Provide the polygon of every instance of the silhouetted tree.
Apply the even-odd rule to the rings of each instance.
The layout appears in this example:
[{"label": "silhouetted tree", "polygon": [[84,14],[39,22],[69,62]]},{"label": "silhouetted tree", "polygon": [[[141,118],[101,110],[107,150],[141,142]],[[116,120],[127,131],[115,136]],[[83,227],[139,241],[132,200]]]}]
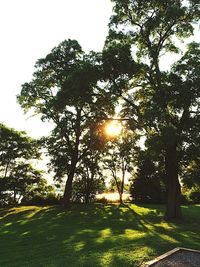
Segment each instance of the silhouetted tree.
[{"label": "silhouetted tree", "polygon": [[162,176],[166,175],[161,171],[160,166],[156,164],[158,162],[154,162],[151,156],[152,155],[147,152],[149,151],[140,151],[138,154],[136,161],[137,167],[137,169],[135,173],[132,178],[130,189],[130,192],[133,202],[140,203],[152,203],[156,204],[165,203],[166,201],[166,187],[163,181],[164,181],[164,177]]},{"label": "silhouetted tree", "polygon": [[21,93],[18,97],[18,101],[25,110],[34,109],[34,113],[42,115],[42,120],[54,123],[54,128],[46,142],[50,159],[50,165],[54,172],[57,181],[67,177],[63,200],[63,204],[67,205],[70,201],[72,194],[72,183],[79,164],[96,141],[95,134],[99,122],[109,114],[114,112],[110,99],[106,97],[106,91],[101,89],[101,85],[100,81],[102,73],[101,61],[98,54],[92,52],[87,55],[83,52],[77,41],[73,40],[68,40],[63,42],[52,50],[44,59],[40,59],[36,64],[36,69],[32,82],[23,84]]}]

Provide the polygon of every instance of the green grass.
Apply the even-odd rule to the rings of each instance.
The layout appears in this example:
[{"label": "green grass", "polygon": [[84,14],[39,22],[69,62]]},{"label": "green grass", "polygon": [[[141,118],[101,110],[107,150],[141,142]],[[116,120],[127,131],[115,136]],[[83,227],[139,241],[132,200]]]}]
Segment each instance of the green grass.
[{"label": "green grass", "polygon": [[13,266],[50,267],[65,266],[69,267],[80,266],[88,266],[92,267],[105,266],[121,267],[132,266],[139,266],[146,261],[150,260],[156,256],[176,247],[181,246],[196,249],[200,249],[200,205],[190,206],[183,207],[184,220],[176,223],[167,223],[162,220],[164,207],[159,205],[155,206],[142,206],[130,205],[124,206],[95,204],[86,206],[82,205],[73,206],[68,211],[60,207],[38,207],[34,206],[13,208],[9,209],[0,209],[0,266]]}]

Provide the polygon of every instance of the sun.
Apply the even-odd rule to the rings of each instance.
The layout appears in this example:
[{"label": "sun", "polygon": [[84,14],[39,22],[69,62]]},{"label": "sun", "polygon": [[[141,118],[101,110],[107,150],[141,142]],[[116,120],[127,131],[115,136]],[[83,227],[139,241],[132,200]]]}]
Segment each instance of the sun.
[{"label": "sun", "polygon": [[117,121],[113,120],[113,121],[108,122],[105,127],[105,133],[109,136],[114,137],[118,137],[116,136],[120,135],[122,129],[122,125]]}]

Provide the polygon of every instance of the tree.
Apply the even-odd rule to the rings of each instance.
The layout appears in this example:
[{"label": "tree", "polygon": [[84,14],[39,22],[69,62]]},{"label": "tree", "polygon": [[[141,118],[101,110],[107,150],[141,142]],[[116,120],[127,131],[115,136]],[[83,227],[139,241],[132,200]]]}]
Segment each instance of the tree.
[{"label": "tree", "polygon": [[117,190],[119,194],[119,198],[121,205],[123,202],[123,196],[125,180],[126,176],[132,172],[133,170],[135,153],[137,148],[136,143],[138,136],[132,133],[131,134],[127,131],[124,131],[120,136],[113,138],[108,142],[104,156],[103,160],[105,168],[110,171],[113,179],[115,183]]},{"label": "tree", "polygon": [[22,199],[21,200],[21,204],[26,205],[51,205],[60,204],[60,195],[56,193],[55,187],[51,185],[48,184],[46,179],[41,177],[37,183],[38,184],[32,184],[31,186],[27,187],[26,194],[24,194]]},{"label": "tree", "polygon": [[35,185],[37,187],[39,183],[42,178],[42,172],[35,169],[28,163],[20,163],[12,168],[9,175],[5,179],[4,177],[7,192],[9,192],[10,198],[14,204],[20,203],[21,199],[25,197],[32,189]]},{"label": "tree", "polygon": [[[118,0],[113,0],[114,6],[114,13],[110,21],[110,31],[104,51],[113,51],[113,47],[124,46],[126,50],[129,45],[129,56],[127,57],[126,71],[123,75],[118,72],[117,76],[108,75],[111,91],[120,96],[127,104],[127,111],[129,108],[131,118],[134,120],[135,127],[143,131],[144,135],[148,136],[153,134],[157,136],[162,146],[162,150],[165,157],[165,169],[166,175],[168,196],[167,205],[165,216],[166,219],[177,219],[181,217],[180,200],[181,189],[179,180],[180,166],[180,157],[182,150],[185,145],[188,133],[192,134],[190,128],[192,123],[193,134],[198,135],[194,129],[198,127],[199,115],[198,109],[199,103],[199,95],[198,91],[199,77],[199,49],[197,44],[190,45],[187,52],[171,71],[162,71],[160,65],[161,59],[163,54],[168,53],[179,52],[178,46],[178,42],[174,42],[175,38],[183,39],[192,35],[195,23],[199,21],[200,8],[198,1],[192,0],[185,1],[175,0],[164,1],[158,0],[151,1],[139,0],[130,1]],[[111,56],[116,58],[119,53]],[[130,70],[129,65],[135,66]]]},{"label": "tree", "polygon": [[37,141],[27,136],[25,132],[20,132],[13,129],[9,128],[2,124],[0,126],[0,137],[1,141],[0,146],[0,176],[1,192],[2,202],[11,202],[15,204],[19,202],[22,197],[27,193],[28,188],[38,183],[41,178],[41,172],[33,168],[31,164],[31,160],[39,159],[40,155],[39,150],[39,145]]},{"label": "tree", "polygon": [[18,97],[18,100],[24,110],[34,109],[34,112],[41,115],[42,120],[54,123],[54,128],[46,142],[50,159],[50,165],[55,174],[55,180],[60,181],[67,176],[65,189],[63,197],[63,204],[68,205],[72,195],[72,185],[75,174],[79,164],[96,141],[95,137],[98,125],[109,113],[113,113],[114,109],[109,98],[106,97],[106,91],[101,90],[101,85],[100,80],[102,71],[101,62],[98,54],[93,52],[87,55],[82,50],[77,41],[73,40],[68,40],[63,42],[52,50],[44,59],[40,59],[36,64],[36,69],[32,81],[23,85],[21,93]]},{"label": "tree", "polygon": [[9,169],[10,165],[12,165],[21,160],[27,160],[31,158],[33,159],[37,159],[40,157],[39,146],[38,142],[35,140],[27,136],[25,132],[19,131],[17,131],[11,128],[9,128],[2,124],[0,124],[0,140],[1,138],[0,147],[0,154],[1,172],[3,172],[3,177],[7,176]]},{"label": "tree", "polygon": [[143,151],[141,150],[138,154],[136,160],[137,170],[133,176],[130,188],[130,192],[133,202],[140,203],[152,203],[157,204],[164,203],[166,199],[166,188],[164,182],[164,177],[162,176],[166,175],[161,171],[162,169],[153,159],[151,153],[150,154],[148,150]]},{"label": "tree", "polygon": [[102,169],[100,165],[101,163],[100,159],[101,157],[100,153],[97,151],[90,151],[84,158],[79,166],[77,171],[75,177],[73,184],[73,197],[75,201],[87,203],[91,202],[95,197],[97,193],[101,193],[105,188],[105,186],[104,177],[102,173]]}]

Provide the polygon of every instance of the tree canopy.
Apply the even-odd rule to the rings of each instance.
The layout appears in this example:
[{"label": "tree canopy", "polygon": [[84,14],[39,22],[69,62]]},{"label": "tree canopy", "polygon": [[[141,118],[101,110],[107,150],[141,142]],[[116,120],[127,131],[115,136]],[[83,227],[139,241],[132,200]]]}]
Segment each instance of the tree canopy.
[{"label": "tree canopy", "polygon": [[31,190],[33,186],[38,184],[42,178],[42,172],[37,170],[32,166],[32,161],[40,158],[39,143],[35,140],[27,136],[25,132],[17,131],[2,124],[0,124],[0,183],[1,184],[0,189],[0,202],[5,203],[12,203],[16,204]]},{"label": "tree canopy", "polygon": [[56,47],[43,59],[38,60],[36,64],[36,70],[30,83],[25,83],[22,87],[21,93],[18,97],[19,102],[25,111],[33,108],[35,113],[41,115],[43,120],[52,121],[55,126],[50,136],[46,139],[46,144],[51,161],[50,164],[55,174],[55,179],[60,180],[67,176],[66,186],[62,204],[67,205],[71,199],[72,191],[72,184],[76,170],[76,168],[88,151],[94,147],[98,141],[98,125],[110,114],[114,114],[114,105],[109,97],[108,99],[106,90],[101,90],[102,65],[98,53],[91,52],[87,54],[84,53],[76,40],[66,40]]}]

